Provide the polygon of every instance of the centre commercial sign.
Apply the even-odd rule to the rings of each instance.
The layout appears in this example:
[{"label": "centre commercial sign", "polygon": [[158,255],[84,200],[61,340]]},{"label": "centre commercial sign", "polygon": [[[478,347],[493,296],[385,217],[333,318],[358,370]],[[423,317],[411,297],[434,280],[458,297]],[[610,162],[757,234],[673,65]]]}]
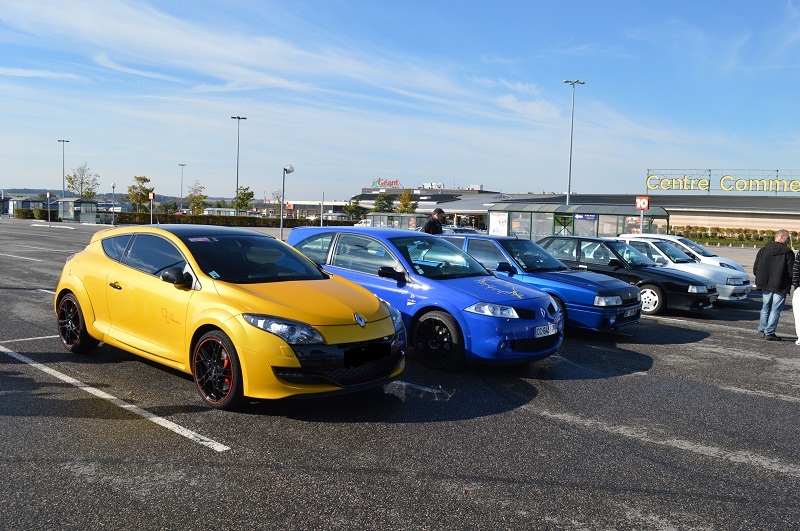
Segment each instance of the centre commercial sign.
[{"label": "centre commercial sign", "polygon": [[[796,179],[767,178],[755,179],[736,178],[730,175],[724,175],[719,178],[719,190],[726,192],[800,192],[800,180]],[[647,177],[646,185],[648,190],[669,191],[711,191],[711,179],[702,177],[690,177],[685,175],[678,178],[661,176],[652,174]]]}]

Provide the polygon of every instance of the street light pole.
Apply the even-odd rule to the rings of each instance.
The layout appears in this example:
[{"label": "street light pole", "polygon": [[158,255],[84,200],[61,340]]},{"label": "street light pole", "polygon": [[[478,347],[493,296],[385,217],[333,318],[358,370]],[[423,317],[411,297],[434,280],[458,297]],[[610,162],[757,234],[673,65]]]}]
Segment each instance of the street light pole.
[{"label": "street light pole", "polygon": [[116,225],[115,224],[115,183],[111,182],[112,190],[112,226]]},{"label": "street light pole", "polygon": [[573,141],[574,115],[575,101],[575,85],[582,85],[586,83],[579,80],[570,81],[565,79],[562,83],[568,84],[572,86],[572,108],[571,115],[570,138],[569,158],[568,181],[566,200],[566,205],[569,206],[571,191],[571,169],[572,163]]},{"label": "street light pole", "polygon": [[292,165],[287,165],[283,168],[282,187],[281,191],[280,226],[280,239],[283,240],[283,228],[284,208],[285,196],[284,198],[285,190],[285,178],[286,174],[294,172],[294,169]]},{"label": "street light pole", "polygon": [[58,139],[58,143],[62,143],[62,198],[61,196],[62,202],[65,198],[65,168],[64,159],[65,147],[65,143],[69,142],[69,140]]},{"label": "street light pole", "polygon": [[[180,196],[180,208],[181,214],[183,214],[182,209],[183,211],[183,187],[184,167],[187,165],[184,163],[180,163],[178,164],[181,168],[181,175]],[[237,181],[238,183],[238,179],[237,177]]]},{"label": "street light pole", "polygon": [[246,120],[246,117],[238,116],[232,116],[231,119],[237,119],[237,149],[236,172],[236,188],[233,201],[234,203],[234,215],[239,215],[236,211],[235,203],[238,196],[239,182],[239,150],[240,142],[239,144],[240,134],[240,126],[241,120]]}]

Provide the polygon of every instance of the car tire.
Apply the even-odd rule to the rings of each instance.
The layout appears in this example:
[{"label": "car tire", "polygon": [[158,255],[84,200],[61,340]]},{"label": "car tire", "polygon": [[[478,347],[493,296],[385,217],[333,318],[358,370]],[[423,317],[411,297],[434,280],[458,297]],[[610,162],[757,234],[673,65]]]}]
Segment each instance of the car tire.
[{"label": "car tire", "polygon": [[654,315],[660,313],[664,306],[665,301],[663,293],[659,287],[649,284],[645,284],[640,287],[642,304],[642,313],[646,315]]},{"label": "car tire", "polygon": [[205,334],[197,341],[192,354],[192,371],[199,394],[206,404],[215,409],[233,409],[241,403],[243,395],[242,373],[235,347],[228,336],[220,330],[214,330]]},{"label": "car tire", "polygon": [[464,347],[460,328],[456,320],[448,313],[440,311],[431,311],[421,316],[414,327],[412,335],[412,343],[415,355],[428,367],[439,370],[452,370],[463,364],[465,360],[464,353]]},{"label": "car tire", "polygon": [[89,335],[82,310],[78,301],[73,293],[67,293],[61,299],[58,304],[58,328],[59,336],[65,348],[72,353],[81,354],[90,352],[99,345],[99,341]]}]

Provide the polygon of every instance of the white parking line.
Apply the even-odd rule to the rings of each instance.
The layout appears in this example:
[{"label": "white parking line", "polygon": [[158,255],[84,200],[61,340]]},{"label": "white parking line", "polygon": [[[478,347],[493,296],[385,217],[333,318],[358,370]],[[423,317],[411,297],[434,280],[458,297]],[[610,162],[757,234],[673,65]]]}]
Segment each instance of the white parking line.
[{"label": "white parking line", "polygon": [[59,335],[54,335],[50,336],[46,336],[27,338],[14,339],[4,340],[0,340],[0,343],[22,342],[26,341],[30,341],[59,338]]},{"label": "white parking line", "polygon": [[702,456],[725,460],[732,463],[749,465],[769,471],[800,478],[800,466],[773,458],[756,454],[746,450],[732,450],[703,444],[683,439],[662,437],[656,434],[652,434],[645,428],[611,424],[601,421],[585,418],[568,413],[555,413],[547,411],[540,411],[525,405],[525,409],[537,415],[592,430],[600,431],[650,444],[691,452]]},{"label": "white parking line", "polygon": [[35,261],[42,261],[44,260],[14,255],[4,253],[2,256],[26,260]]},{"label": "white parking line", "polygon": [[196,443],[218,452],[230,450],[231,448],[156,415],[93,387],[13,351],[0,346],[0,351],[47,374],[97,397],[105,400],[123,409],[148,420]]},{"label": "white parking line", "polygon": [[741,388],[733,387],[720,387],[720,389],[743,394],[758,396],[786,401],[787,402],[800,403],[800,398],[795,397],[791,396],[761,391],[755,391]]}]

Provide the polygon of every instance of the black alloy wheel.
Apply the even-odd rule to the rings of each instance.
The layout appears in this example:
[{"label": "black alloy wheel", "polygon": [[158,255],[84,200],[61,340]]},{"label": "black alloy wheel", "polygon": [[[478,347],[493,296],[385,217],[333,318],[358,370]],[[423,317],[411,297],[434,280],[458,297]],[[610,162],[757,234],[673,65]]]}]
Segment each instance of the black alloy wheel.
[{"label": "black alloy wheel", "polygon": [[432,368],[440,370],[448,370],[456,368],[464,363],[464,347],[458,323],[450,314],[440,311],[431,311],[421,317],[414,327],[412,344],[415,352],[424,364]]},{"label": "black alloy wheel", "polygon": [[226,334],[218,330],[214,330],[203,335],[196,344],[192,358],[192,370],[198,391],[202,399],[210,406],[217,409],[233,409],[241,402],[243,394],[242,374],[235,348]]},{"label": "black alloy wheel", "polygon": [[59,336],[65,348],[69,351],[76,354],[87,353],[98,346],[99,341],[89,335],[86,326],[82,310],[78,301],[74,294],[68,293],[60,299],[58,306],[58,328]]}]

